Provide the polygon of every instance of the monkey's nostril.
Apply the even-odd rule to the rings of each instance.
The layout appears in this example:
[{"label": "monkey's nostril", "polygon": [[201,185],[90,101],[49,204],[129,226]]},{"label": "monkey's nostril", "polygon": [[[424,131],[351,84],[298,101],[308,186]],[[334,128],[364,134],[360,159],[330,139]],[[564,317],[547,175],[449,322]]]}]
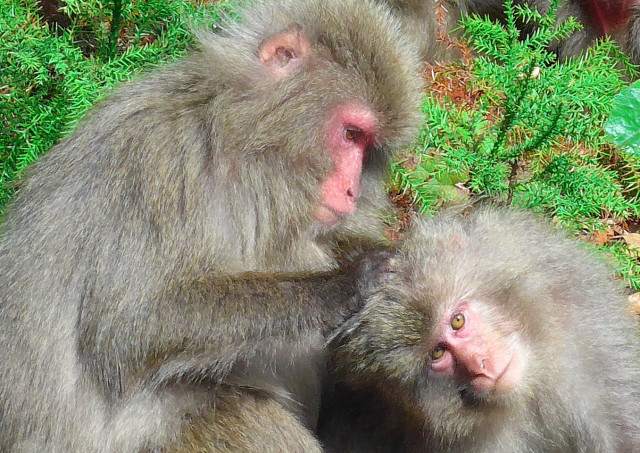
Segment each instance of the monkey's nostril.
[{"label": "monkey's nostril", "polygon": [[350,198],[355,198],[355,197],[351,189],[347,189],[347,196]]}]

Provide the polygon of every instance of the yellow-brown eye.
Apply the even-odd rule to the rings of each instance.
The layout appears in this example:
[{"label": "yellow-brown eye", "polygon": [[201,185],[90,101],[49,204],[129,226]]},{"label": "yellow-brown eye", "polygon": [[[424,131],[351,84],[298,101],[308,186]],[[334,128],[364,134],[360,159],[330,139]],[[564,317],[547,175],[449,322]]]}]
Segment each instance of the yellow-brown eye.
[{"label": "yellow-brown eye", "polygon": [[345,139],[351,141],[352,141],[356,140],[361,132],[360,130],[353,128],[346,128],[345,131]]},{"label": "yellow-brown eye", "polygon": [[438,346],[432,351],[431,356],[432,360],[437,360],[443,357],[443,356],[445,352],[445,348],[442,346]]},{"label": "yellow-brown eye", "polygon": [[459,313],[452,318],[450,325],[454,330],[458,330],[462,328],[464,326],[465,322],[465,318],[463,314]]}]

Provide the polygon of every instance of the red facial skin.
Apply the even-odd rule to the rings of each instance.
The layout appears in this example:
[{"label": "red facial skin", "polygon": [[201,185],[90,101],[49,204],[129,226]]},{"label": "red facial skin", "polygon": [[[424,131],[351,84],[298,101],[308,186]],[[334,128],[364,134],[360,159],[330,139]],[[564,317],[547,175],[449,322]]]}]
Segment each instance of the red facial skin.
[{"label": "red facial skin", "polygon": [[[496,332],[489,320],[485,319],[485,314],[475,303],[461,302],[444,314],[433,351],[437,348],[443,348],[443,355],[438,358],[432,357],[428,365],[435,373],[453,378],[458,383],[468,385],[478,394],[489,392],[496,394],[504,394],[516,389],[522,377],[523,365],[522,353],[518,349],[518,343],[503,337]],[[458,330],[452,326],[452,322],[458,314],[464,316],[464,324]]]},{"label": "red facial skin", "polygon": [[352,106],[344,106],[338,108],[328,122],[328,133],[327,137],[333,169],[322,184],[321,202],[315,213],[316,219],[322,224],[328,226],[335,224],[344,216],[352,213],[356,210],[358,198],[361,192],[361,176],[363,164],[369,148],[375,143],[375,131],[377,124],[377,120],[374,114],[369,109]]},{"label": "red facial skin", "polygon": [[[354,213],[361,191],[361,176],[363,163],[369,149],[376,141],[375,130],[377,126],[377,118],[371,110],[354,105],[345,105],[336,108],[327,125],[327,139],[333,170],[322,184],[320,203],[314,213],[316,219],[321,225],[329,226],[337,224],[343,216]],[[267,39],[260,44],[258,54],[260,60],[272,75],[277,78],[285,77],[299,66],[309,54],[310,44],[299,25],[293,23],[285,31]]]}]

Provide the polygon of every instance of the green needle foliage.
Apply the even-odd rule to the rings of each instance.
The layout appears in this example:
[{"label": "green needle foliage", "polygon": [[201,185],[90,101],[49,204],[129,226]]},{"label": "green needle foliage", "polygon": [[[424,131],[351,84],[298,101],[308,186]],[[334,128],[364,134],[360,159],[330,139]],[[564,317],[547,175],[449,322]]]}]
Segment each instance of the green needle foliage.
[{"label": "green needle foliage", "polygon": [[[582,57],[560,62],[548,49],[553,42],[563,40],[581,26],[573,19],[559,23],[555,14],[558,1],[553,1],[548,14],[543,15],[525,5],[514,6],[512,0],[506,0],[504,25],[476,16],[462,18],[463,39],[459,45],[462,50],[471,48],[480,56],[443,67],[433,67],[431,85],[423,105],[425,120],[419,146],[409,152],[394,165],[395,182],[399,189],[410,195],[420,211],[434,211],[444,204],[454,203],[472,196],[487,195],[508,204],[543,212],[570,229],[588,234],[608,227],[612,219],[619,223],[639,218],[640,212],[638,176],[640,168],[638,156],[622,152],[603,133],[603,126],[610,113],[614,96],[627,84],[624,78],[638,74],[611,40],[601,40]],[[631,285],[640,289],[640,263],[613,251],[620,260],[620,271]],[[523,38],[516,23],[536,23],[535,32]]]},{"label": "green needle foliage", "polygon": [[220,2],[200,5],[184,0],[117,0],[113,1],[87,0],[66,0],[63,8],[49,16],[39,7],[47,0],[3,0],[0,6],[0,213],[13,192],[16,180],[27,165],[58,142],[108,89],[152,66],[182,56],[193,43],[191,29],[216,26],[223,14],[231,14],[239,2]]},{"label": "green needle foliage", "polygon": [[[550,43],[564,39],[580,26],[573,20],[557,23],[555,0],[547,16],[510,1],[506,3],[505,26],[474,16],[463,18],[464,39],[459,48],[472,47],[480,57],[443,67],[434,67],[432,85],[422,107],[426,118],[419,145],[394,164],[393,173],[400,189],[411,196],[419,210],[431,212],[443,204],[463,201],[473,195],[488,195],[508,203],[544,212],[568,227],[590,233],[640,217],[640,156],[615,147],[601,129],[611,110],[613,96],[626,84],[624,79],[637,73],[611,41],[601,41],[583,57],[559,63],[548,49]],[[10,198],[24,169],[68,133],[87,110],[113,86],[161,63],[183,56],[193,43],[191,29],[216,27],[223,15],[233,15],[238,5],[249,0],[66,0],[58,10],[51,0],[7,0],[0,2],[0,213]],[[636,288],[640,289],[640,267],[637,253],[618,241],[607,246],[618,259],[620,273]],[[537,23],[537,30],[522,41],[516,23]],[[636,120],[623,113],[626,122]]]}]

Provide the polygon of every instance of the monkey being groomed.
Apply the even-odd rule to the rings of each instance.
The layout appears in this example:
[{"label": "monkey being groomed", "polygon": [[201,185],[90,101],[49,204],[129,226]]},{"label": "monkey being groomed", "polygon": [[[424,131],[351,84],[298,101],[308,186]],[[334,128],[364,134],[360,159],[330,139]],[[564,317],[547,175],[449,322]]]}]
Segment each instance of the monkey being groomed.
[{"label": "monkey being groomed", "polygon": [[333,386],[329,391],[320,419],[319,434],[328,451],[348,452],[621,453],[640,452],[640,344],[638,327],[627,310],[619,286],[610,280],[611,271],[579,246],[527,214],[483,209],[462,221],[444,217],[415,224],[389,271],[366,298],[366,307],[347,322],[331,346]]},{"label": "monkey being groomed", "polygon": [[310,296],[299,278],[325,278],[314,273],[336,268],[338,260],[352,244],[383,243],[383,215],[387,205],[383,187],[389,151],[407,144],[417,131],[420,82],[418,58],[387,8],[366,0],[295,0],[263,2],[244,11],[241,23],[227,23],[221,35],[202,33],[200,49],[188,58],[119,89],[98,105],[73,133],[31,167],[3,223],[0,248],[0,450],[4,452],[132,452],[161,449],[180,440],[206,411],[213,418],[211,448],[216,451],[321,451],[310,430],[316,423],[325,336],[360,306],[353,296],[332,300]]}]

